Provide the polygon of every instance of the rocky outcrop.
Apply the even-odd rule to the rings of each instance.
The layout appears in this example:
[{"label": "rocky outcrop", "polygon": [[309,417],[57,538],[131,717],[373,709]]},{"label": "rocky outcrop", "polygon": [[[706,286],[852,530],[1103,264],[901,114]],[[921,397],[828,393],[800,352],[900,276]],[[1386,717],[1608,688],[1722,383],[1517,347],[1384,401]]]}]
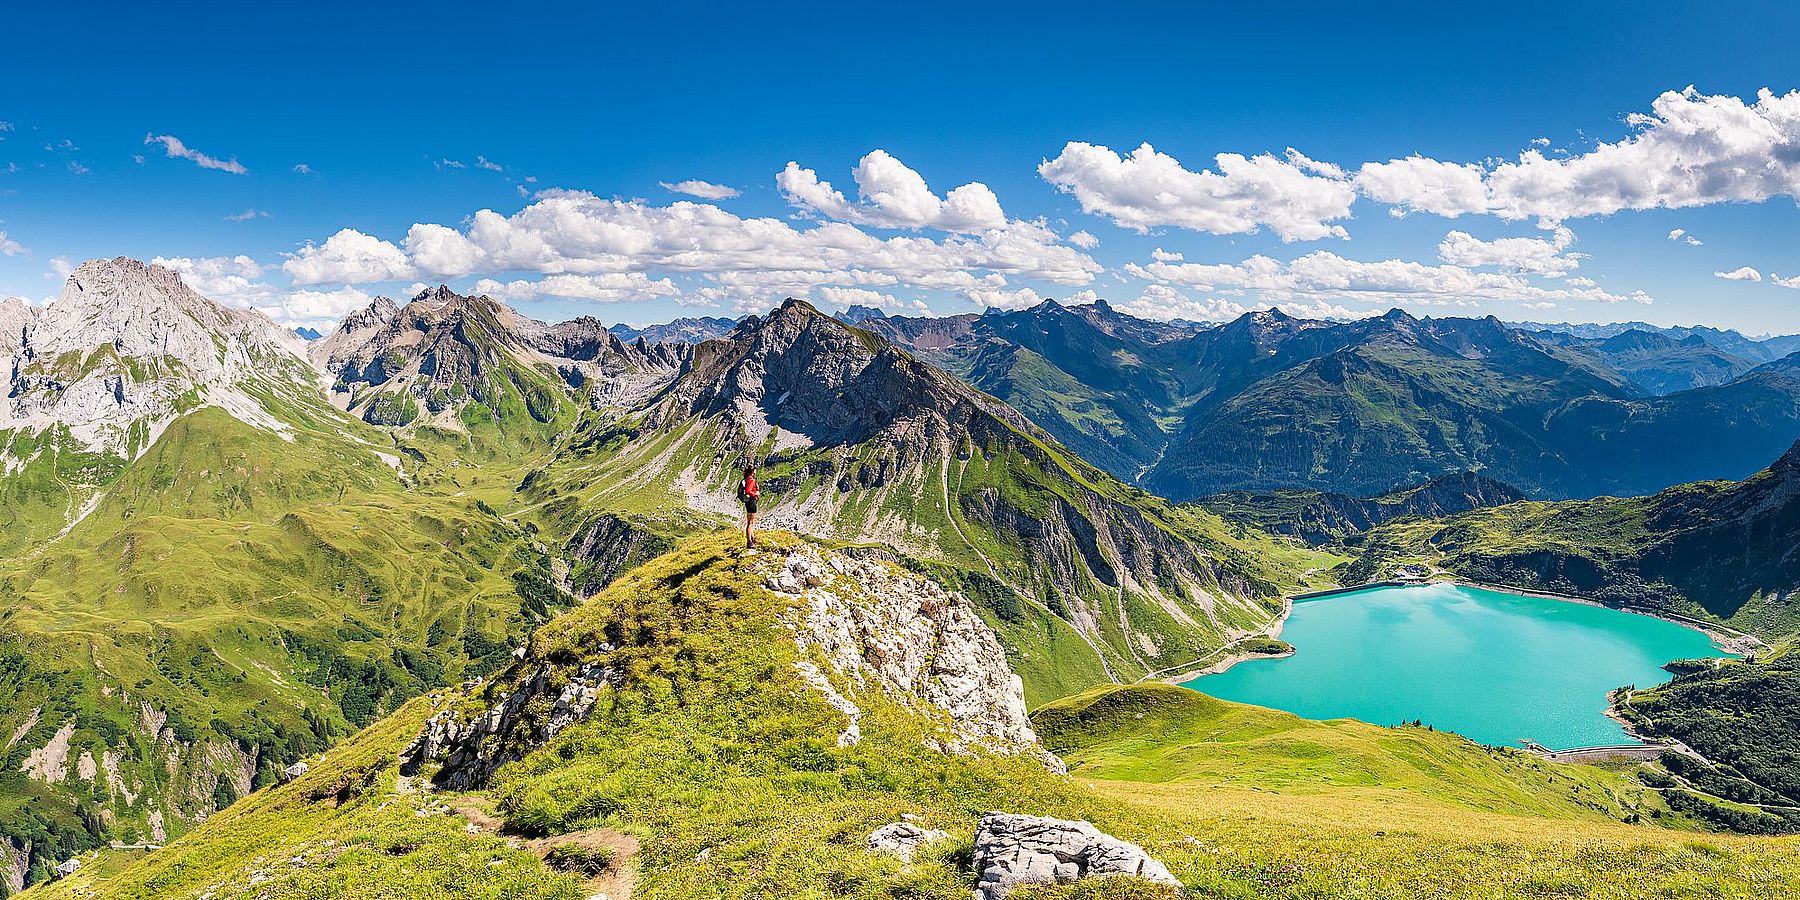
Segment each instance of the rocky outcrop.
[{"label": "rocky outcrop", "polygon": [[[535,663],[531,674],[517,681],[509,690],[495,691],[500,682],[489,687],[491,705],[484,712],[471,718],[454,706],[433,716],[417,741],[403,754],[409,774],[429,760],[443,763],[436,776],[437,783],[453,790],[466,790],[482,784],[499,766],[524,756],[591,712],[602,690],[619,684],[621,675],[600,661],[583,665],[564,681],[558,679],[554,665]],[[596,649],[603,656],[617,648],[604,644]]]},{"label": "rocky outcrop", "polygon": [[1064,883],[1084,878],[1124,876],[1136,877],[1179,888],[1180,882],[1161,864],[1137,845],[1109,836],[1087,822],[990,811],[983,816],[976,829],[973,864],[978,876],[977,895],[982,900],[1003,900],[1021,885]]},{"label": "rocky outcrop", "polygon": [[11,364],[0,368],[8,380],[0,404],[0,430],[19,429],[31,434],[62,428],[83,449],[130,457],[146,448],[174,418],[196,405],[212,404],[251,424],[279,431],[287,428],[258,398],[272,390],[290,397],[313,396],[313,374],[305,362],[305,342],[257,311],[226,308],[194,292],[171,270],[122,257],[84,262],[70,275],[60,295],[46,307],[33,310],[14,303],[0,305],[0,351]]},{"label": "rocky outcrop", "polygon": [[[836,738],[840,747],[859,743],[864,703],[878,697],[896,701],[940,726],[926,741],[940,752],[1032,755],[1058,773],[1065,771],[1060,760],[1043,750],[1027,718],[1021,680],[1011,672],[999,640],[966,598],[889,562],[799,544],[787,555],[768,555],[756,561],[767,588],[792,603],[781,619],[800,653],[793,670],[801,689],[814,691],[847,720]],[[480,786],[499,766],[522,757],[590,714],[604,692],[624,686],[623,671],[609,663],[619,647],[604,641],[574,658],[564,651],[545,658],[522,646],[511,666],[483,685],[471,701],[455,702],[433,716],[404,756],[406,772],[415,774],[425,762],[439,762],[435,782],[455,791]]]},{"label": "rocky outcrop", "polygon": [[31,868],[31,842],[18,843],[16,838],[0,837],[0,886],[4,886],[6,895],[10,896],[23,891],[25,879]]},{"label": "rocky outcrop", "polygon": [[910,862],[917,851],[928,844],[947,839],[951,836],[945,831],[925,828],[909,820],[884,825],[870,834],[867,841],[867,847],[870,852],[889,854],[898,857],[905,862]]},{"label": "rocky outcrop", "polygon": [[1011,671],[999,639],[962,594],[946,590],[927,578],[880,559],[856,557],[803,544],[771,565],[765,579],[769,589],[798,601],[786,621],[802,651],[816,653],[845,681],[852,696],[846,699],[816,667],[803,671],[803,677],[852,720],[839,743],[854,742],[859,716],[853,695],[874,690],[913,705],[925,705],[944,715],[952,730],[942,749],[963,753],[978,747],[992,752],[1036,754],[1055,770],[1063,771],[1062,762],[1042,749],[1028,719],[1021,679]]},{"label": "rocky outcrop", "polygon": [[592,596],[632,566],[674,549],[674,540],[628,517],[606,513],[589,520],[567,543],[566,547],[572,566],[570,577],[570,592],[581,599]]}]

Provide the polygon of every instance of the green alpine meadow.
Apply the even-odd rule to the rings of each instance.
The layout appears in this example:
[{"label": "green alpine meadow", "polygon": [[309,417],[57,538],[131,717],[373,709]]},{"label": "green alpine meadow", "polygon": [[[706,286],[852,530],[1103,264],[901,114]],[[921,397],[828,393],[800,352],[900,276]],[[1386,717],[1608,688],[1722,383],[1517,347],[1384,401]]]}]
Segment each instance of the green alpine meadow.
[{"label": "green alpine meadow", "polygon": [[0,89],[0,900],[1800,900],[1800,89],[1792,64],[1800,11],[1770,4],[1395,8],[1374,4],[702,4],[319,3],[12,5]]}]

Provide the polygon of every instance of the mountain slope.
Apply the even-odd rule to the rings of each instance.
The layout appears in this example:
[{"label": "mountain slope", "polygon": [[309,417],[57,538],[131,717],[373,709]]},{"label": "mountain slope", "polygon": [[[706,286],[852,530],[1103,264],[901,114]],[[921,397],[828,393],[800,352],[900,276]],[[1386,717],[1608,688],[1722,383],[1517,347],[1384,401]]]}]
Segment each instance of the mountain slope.
[{"label": "mountain slope", "polygon": [[1282,594],[1310,568],[1305,553],[1233,530],[1203,510],[1173,508],[1088,466],[1015,411],[869,333],[847,326],[795,300],[762,319],[747,321],[725,339],[697,345],[682,375],[644,407],[622,410],[572,438],[563,457],[525,480],[524,495],[536,501],[545,532],[581,534],[597,514],[671,523],[677,532],[697,515],[734,516],[731,488],[740,459],[761,459],[767,525],[893,547],[904,555],[949,567],[975,584],[1012,647],[1033,698],[1057,696],[1113,675],[1126,678],[1189,662],[1270,622]]},{"label": "mountain slope", "polygon": [[[750,897],[968,898],[974,885],[970,838],[985,810],[1088,820],[1166,863],[1190,895],[1324,900],[1581,895],[1639,899],[1693,894],[1748,899],[1800,875],[1800,850],[1792,843],[1618,824],[1618,817],[1685,825],[1629,779],[1594,767],[1563,767],[1442,734],[1341,722],[1313,723],[1163,685],[1104,689],[1039,710],[1030,725],[1069,754],[1077,775],[1058,777],[1036,755],[943,743],[977,720],[940,694],[961,680],[998,685],[993,657],[959,657],[911,680],[912,658],[889,651],[920,646],[911,628],[947,628],[982,644],[979,631],[960,631],[968,603],[898,568],[782,534],[766,536],[772,552],[742,555],[728,534],[702,538],[645,565],[539,631],[521,658],[483,684],[418,699],[312,763],[307,773],[249,797],[170,847],[139,858],[109,853],[30,897],[234,897],[364,894],[459,898]],[[874,830],[899,821],[946,832],[905,861],[869,847]],[[1103,882],[1053,888],[1034,897],[1169,897],[1146,884]],[[462,781],[472,749],[513,759],[483,776]],[[867,643],[817,643],[840,626],[859,628]]]},{"label": "mountain slope", "polygon": [[319,405],[303,355],[304,342],[257,312],[224,308],[194,293],[172,272],[127,258],[85,262],[70,275],[60,296],[45,308],[0,307],[0,355],[6,356],[7,391],[0,403],[0,538],[0,553],[16,553],[64,528],[90,510],[98,491],[147,448],[181,415],[203,406],[216,406],[249,425],[279,434],[290,434],[289,412]]},{"label": "mountain slope", "polygon": [[1800,586],[1800,443],[1769,467],[1740,482],[1705,482],[1678,486],[1651,496],[1554,503],[1526,502],[1466,513],[1435,522],[1395,524],[1374,530],[1365,541],[1370,554],[1391,558],[1409,555],[1430,555],[1455,572],[1497,583],[1564,591],[1603,600],[1719,620],[1764,635],[1779,636],[1800,633],[1800,612],[1794,603]]},{"label": "mountain slope", "polygon": [[81,265],[60,298],[21,328],[19,395],[8,402],[10,465],[0,477],[0,516],[12,551],[0,555],[0,730],[9,738],[0,758],[0,886],[42,879],[59,859],[96,844],[167,840],[418,692],[497,666],[528,627],[570,600],[533,537],[469,495],[469,477],[423,464],[424,454],[329,406],[293,337],[258,315],[222,308],[187,289],[174,274],[126,259]]},{"label": "mountain slope", "polygon": [[[1300,363],[1263,376],[1220,402],[1197,405],[1161,462],[1143,480],[1149,488],[1179,499],[1226,489],[1264,490],[1306,485],[1353,494],[1371,495],[1454,471],[1479,470],[1533,493],[1560,490],[1579,477],[1540,436],[1542,418],[1568,402],[1592,396],[1623,400],[1634,395],[1621,378],[1564,355],[1492,320],[1418,320],[1398,310],[1378,319],[1321,329],[1307,342],[1321,350],[1335,343],[1342,347],[1317,355],[1309,349]],[[1283,347],[1271,347],[1271,359],[1292,352]]]},{"label": "mountain slope", "polygon": [[1518,502],[1527,498],[1514,488],[1471,472],[1443,476],[1416,486],[1367,499],[1329,492],[1293,490],[1260,493],[1238,492],[1206,496],[1195,502],[1233,522],[1240,522],[1272,533],[1295,536],[1315,545],[1339,542],[1391,520],[1406,517],[1439,518],[1470,510]]}]

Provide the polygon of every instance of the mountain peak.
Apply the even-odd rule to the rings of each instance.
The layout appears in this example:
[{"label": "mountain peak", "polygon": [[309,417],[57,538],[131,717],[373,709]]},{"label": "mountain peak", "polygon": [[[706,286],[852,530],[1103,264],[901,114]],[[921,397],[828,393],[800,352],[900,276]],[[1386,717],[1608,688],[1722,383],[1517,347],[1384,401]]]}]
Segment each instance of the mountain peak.
[{"label": "mountain peak", "polygon": [[220,406],[242,421],[277,431],[287,428],[244,386],[251,381],[287,393],[310,392],[312,374],[304,362],[304,341],[257,311],[225,307],[195,292],[172,270],[126,257],[85,261],[72,272],[58,297],[43,309],[0,309],[0,326],[20,338],[6,404],[0,407],[0,429],[16,427],[32,432],[63,426],[85,448],[130,457],[144,449],[175,418],[199,404]]},{"label": "mountain peak", "polygon": [[825,315],[810,303],[802,299],[788,297],[764,319],[765,323],[791,318],[802,320],[813,317],[821,317]]},{"label": "mountain peak", "polygon": [[887,314],[879,308],[861,304],[853,304],[848,307],[836,317],[840,320],[853,325],[858,325],[871,320],[887,318]]},{"label": "mountain peak", "polygon": [[437,287],[423,289],[412,299],[411,303],[425,303],[437,309],[453,303],[464,302],[474,298],[469,296],[459,295],[445,284],[440,283]]}]

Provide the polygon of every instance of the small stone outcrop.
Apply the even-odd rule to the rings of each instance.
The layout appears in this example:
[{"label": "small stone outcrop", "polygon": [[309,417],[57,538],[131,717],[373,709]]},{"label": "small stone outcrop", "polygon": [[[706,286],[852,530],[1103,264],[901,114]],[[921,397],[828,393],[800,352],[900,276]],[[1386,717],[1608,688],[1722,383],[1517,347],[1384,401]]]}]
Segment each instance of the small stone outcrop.
[{"label": "small stone outcrop", "polygon": [[978,876],[977,894],[980,900],[1005,900],[1017,886],[1071,882],[1083,878],[1121,876],[1138,877],[1179,888],[1180,884],[1167,869],[1138,846],[1105,834],[1087,822],[990,811],[978,822],[972,862]]},{"label": "small stone outcrop", "polygon": [[[451,790],[467,790],[481,785],[496,768],[551,740],[564,729],[585,717],[594,707],[602,689],[618,685],[621,673],[600,662],[581,665],[564,683],[556,684],[551,666],[546,665],[520,681],[482,713],[471,718],[454,706],[431,717],[422,736],[405,752],[406,772],[414,771],[419,764],[428,760],[443,762],[435,780]],[[617,649],[604,643],[598,650],[604,654]],[[555,698],[546,704],[533,703],[541,698]]]},{"label": "small stone outcrop", "polygon": [[297,762],[286,767],[283,771],[284,779],[288,781],[294,780],[304,775],[310,770],[310,766],[304,762]]},{"label": "small stone outcrop", "polygon": [[854,711],[857,691],[880,691],[905,703],[930,705],[945,714],[951,730],[938,749],[962,754],[978,748],[1002,754],[1035,754],[1057,773],[1066,771],[1061,761],[1043,749],[1029,723],[1021,680],[1011,670],[998,637],[961,593],[948,591],[923,576],[878,558],[862,558],[801,544],[775,563],[764,579],[769,589],[802,601],[787,621],[802,651],[817,651],[848,684],[848,698],[834,689],[822,671],[802,669],[803,678],[852,720],[839,743],[853,742],[859,714]]},{"label": "small stone outcrop", "polygon": [[909,863],[916,851],[925,845],[950,838],[950,834],[941,830],[925,828],[910,821],[901,821],[882,826],[870,834],[867,843],[868,851],[893,855]]}]

